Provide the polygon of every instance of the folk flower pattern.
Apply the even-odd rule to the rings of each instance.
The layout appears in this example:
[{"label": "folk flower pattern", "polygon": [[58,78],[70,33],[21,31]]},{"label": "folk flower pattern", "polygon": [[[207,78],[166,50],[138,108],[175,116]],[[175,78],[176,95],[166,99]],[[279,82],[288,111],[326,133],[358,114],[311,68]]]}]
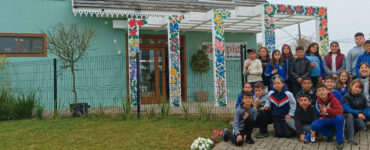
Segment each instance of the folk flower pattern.
[{"label": "folk flower pattern", "polygon": [[138,51],[139,53],[139,28],[143,25],[147,23],[147,21],[143,19],[144,20],[140,19],[129,18],[128,21],[128,42],[129,64],[129,75],[130,73],[129,80],[130,102],[132,106],[136,106],[137,104],[137,68],[136,55]]},{"label": "folk flower pattern", "polygon": [[273,19],[275,14],[301,15],[312,16],[318,16],[319,18],[320,23],[319,27],[320,43],[320,51],[321,55],[323,55],[327,54],[329,49],[328,46],[328,26],[327,9],[323,7],[313,7],[297,6],[285,5],[277,4],[279,5],[271,4],[265,4],[264,18],[265,34],[265,44],[269,51],[275,49],[276,40],[275,39],[275,22]]},{"label": "folk flower pattern", "polygon": [[214,9],[213,12],[213,30],[212,35],[213,39],[214,59],[214,63],[215,87],[215,91],[216,105],[220,107],[226,106],[227,101],[226,82],[226,72],[225,65],[226,67],[225,56],[225,50],[224,23],[224,19],[230,17],[231,13],[231,12],[224,9]]},{"label": "folk flower pattern", "polygon": [[177,15],[173,15],[168,17],[169,21],[168,41],[169,45],[169,56],[170,78],[169,76],[170,81],[169,85],[170,95],[170,102],[172,106],[180,106],[181,104],[181,78],[180,67],[181,69],[180,62],[180,50],[179,29],[179,24],[184,18],[183,14],[179,16]]}]

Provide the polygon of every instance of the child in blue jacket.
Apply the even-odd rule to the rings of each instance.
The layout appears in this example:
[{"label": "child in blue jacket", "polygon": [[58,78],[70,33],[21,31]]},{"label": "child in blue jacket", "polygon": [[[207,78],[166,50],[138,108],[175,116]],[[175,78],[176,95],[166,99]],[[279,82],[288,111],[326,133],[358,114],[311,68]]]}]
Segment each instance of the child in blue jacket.
[{"label": "child in blue jacket", "polygon": [[244,82],[243,88],[241,92],[241,93],[238,94],[235,108],[236,108],[242,103],[243,93],[246,92],[251,92],[252,94],[253,95],[254,95],[253,90],[252,84],[248,82],[246,82],[245,84]]},{"label": "child in blue jacket", "polygon": [[271,109],[271,111],[273,123],[275,134],[275,136],[281,138],[281,137],[290,138],[294,133],[295,128],[294,117],[296,109],[296,101],[292,93],[288,91],[283,80],[280,76],[275,76],[273,80],[273,90],[269,92],[269,97],[271,97],[267,100],[265,106],[260,110],[266,110]]},{"label": "child in blue jacket", "polygon": [[315,88],[318,84],[318,83],[321,84],[322,80],[323,79],[325,75],[323,66],[323,62],[321,57],[319,53],[319,45],[316,43],[310,43],[305,53],[305,57],[309,60],[310,60],[312,69],[311,78],[313,82]]},{"label": "child in blue jacket", "polygon": [[270,84],[271,90],[273,86],[273,82],[272,80],[275,75],[279,75],[283,80],[284,82],[286,79],[286,73],[284,68],[286,68],[285,66],[286,64],[282,62],[281,57],[281,52],[277,49],[272,52],[272,58],[268,65],[267,66],[265,73],[266,76],[270,77]]},{"label": "child in blue jacket", "polygon": [[336,90],[335,89],[336,84],[335,81],[334,77],[331,75],[327,75],[324,80],[324,85],[328,88],[329,92],[331,92],[335,97],[341,104],[343,103],[342,94],[340,91]]},{"label": "child in blue jacket", "polygon": [[365,52],[358,57],[356,63],[356,74],[358,78],[361,78],[361,75],[359,71],[360,65],[360,64],[365,62],[366,63],[370,65],[370,40],[366,40],[368,41],[365,41],[364,46]]},{"label": "child in blue jacket", "polygon": [[346,117],[345,132],[347,136],[349,142],[356,145],[358,144],[358,141],[354,139],[355,132],[363,130],[367,129],[366,128],[366,120],[370,120],[370,109],[367,105],[367,101],[365,96],[362,92],[363,88],[364,90],[364,85],[361,80],[357,79],[355,79],[355,80],[351,82],[349,90],[350,91],[346,94],[344,96],[343,108],[346,115],[345,114]]}]

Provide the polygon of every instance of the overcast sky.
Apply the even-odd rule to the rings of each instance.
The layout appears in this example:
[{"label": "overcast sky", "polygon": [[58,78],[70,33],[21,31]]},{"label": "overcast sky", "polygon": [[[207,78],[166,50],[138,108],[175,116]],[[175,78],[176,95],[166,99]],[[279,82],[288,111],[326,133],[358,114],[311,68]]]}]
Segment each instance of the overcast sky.
[{"label": "overcast sky", "polygon": [[[364,32],[366,40],[370,38],[370,0],[266,0],[271,3],[282,4],[300,5],[313,6],[322,6],[327,7],[328,11],[328,27],[329,39],[330,41],[335,40],[339,42],[342,51],[345,55],[350,48],[351,48],[355,45],[354,40],[354,34],[357,32]],[[281,49],[281,46],[285,43],[292,43],[294,39],[290,36],[298,36],[298,30],[297,25],[292,25],[276,31],[276,48]],[[309,21],[301,24],[301,31],[303,36],[315,38],[315,21]],[[257,41],[261,41],[261,34],[257,34]],[[287,34],[288,31],[291,35]]]}]

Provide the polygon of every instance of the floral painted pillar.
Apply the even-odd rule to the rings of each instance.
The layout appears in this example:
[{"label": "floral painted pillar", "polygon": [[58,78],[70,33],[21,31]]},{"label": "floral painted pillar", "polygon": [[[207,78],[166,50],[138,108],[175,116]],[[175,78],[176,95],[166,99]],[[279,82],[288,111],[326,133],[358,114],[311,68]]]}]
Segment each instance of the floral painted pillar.
[{"label": "floral painted pillar", "polygon": [[265,44],[269,51],[275,49],[275,27],[274,16],[275,14],[296,15],[311,16],[315,16],[319,18],[319,25],[317,31],[318,29],[319,37],[320,53],[321,55],[325,55],[327,54],[329,50],[329,46],[328,41],[329,43],[328,32],[328,25],[327,27],[328,20],[327,13],[327,9],[323,7],[317,7],[295,6],[290,5],[274,4],[265,4],[264,15],[264,28]]},{"label": "floral painted pillar", "polygon": [[147,23],[146,20],[142,19],[129,18],[128,21],[128,52],[129,58],[128,56],[129,68],[129,93],[131,106],[136,106],[137,104],[137,90],[138,92],[137,85],[137,68],[136,55],[139,51],[139,28],[143,25]]},{"label": "floral painted pillar", "polygon": [[169,67],[170,72],[169,77],[169,93],[171,106],[180,106],[181,104],[181,80],[180,51],[180,47],[179,28],[179,24],[184,18],[183,14],[179,16],[177,15],[171,15],[173,16],[169,16],[168,33],[168,43],[169,49],[168,47]]},{"label": "floral painted pillar", "polygon": [[326,55],[329,51],[329,41],[328,32],[328,28],[327,23],[328,25],[327,9],[325,8],[318,8],[318,10],[317,15],[318,13],[320,23],[319,26],[320,46],[320,53],[322,56]]},{"label": "floral painted pillar", "polygon": [[265,7],[264,14],[265,12],[264,19],[264,28],[265,45],[266,47],[269,51],[270,52],[275,49],[276,42],[275,37],[275,32],[274,15],[275,14],[274,11],[275,11],[273,6],[265,5]]},{"label": "floral painted pillar", "polygon": [[214,54],[213,52],[214,75],[215,96],[216,106],[222,107],[227,105],[227,100],[226,78],[226,66],[225,55],[226,57],[225,47],[224,42],[225,44],[224,29],[224,19],[228,18],[232,14],[228,11],[224,9],[213,9],[212,24],[212,39]]}]

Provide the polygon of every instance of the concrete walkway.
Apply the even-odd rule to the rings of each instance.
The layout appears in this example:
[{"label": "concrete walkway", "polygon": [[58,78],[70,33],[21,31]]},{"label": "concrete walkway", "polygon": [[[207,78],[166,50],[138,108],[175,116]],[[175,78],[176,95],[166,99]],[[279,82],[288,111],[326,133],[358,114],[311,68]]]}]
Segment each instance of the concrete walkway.
[{"label": "concrete walkway", "polygon": [[[307,144],[303,144],[303,143],[298,141],[298,138],[279,138],[273,137],[273,132],[272,125],[269,125],[269,132],[270,136],[266,138],[258,139],[254,137],[260,129],[254,129],[252,136],[256,143],[252,144],[244,144],[240,148],[234,145],[230,142],[222,142],[217,144],[212,150],[335,150],[335,142],[327,143],[324,137],[320,139],[316,142]],[[370,150],[370,135],[369,122],[367,125],[368,130],[366,131],[358,132],[355,136],[359,141],[359,145],[351,145],[346,140],[345,145],[343,150]]]}]

